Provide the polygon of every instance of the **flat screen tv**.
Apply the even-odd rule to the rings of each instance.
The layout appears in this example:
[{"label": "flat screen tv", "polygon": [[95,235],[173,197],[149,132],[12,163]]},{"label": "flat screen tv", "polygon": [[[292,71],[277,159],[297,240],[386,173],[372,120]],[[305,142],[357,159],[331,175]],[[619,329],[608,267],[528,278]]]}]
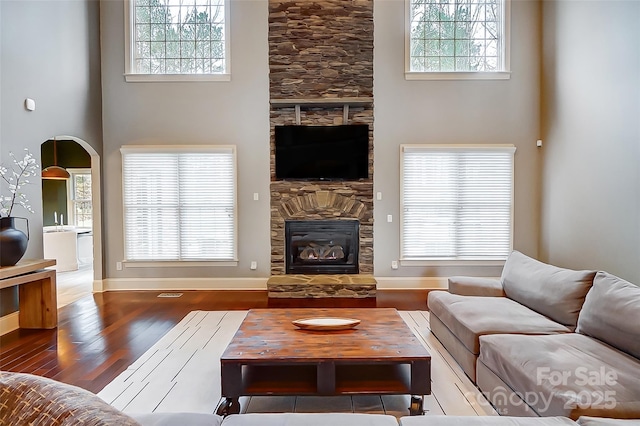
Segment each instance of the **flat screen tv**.
[{"label": "flat screen tv", "polygon": [[369,149],[369,130],[367,124],[356,124],[352,125],[320,126],[287,125],[275,126],[275,169],[276,179],[283,180],[287,179],[296,180],[356,180],[368,177]]}]

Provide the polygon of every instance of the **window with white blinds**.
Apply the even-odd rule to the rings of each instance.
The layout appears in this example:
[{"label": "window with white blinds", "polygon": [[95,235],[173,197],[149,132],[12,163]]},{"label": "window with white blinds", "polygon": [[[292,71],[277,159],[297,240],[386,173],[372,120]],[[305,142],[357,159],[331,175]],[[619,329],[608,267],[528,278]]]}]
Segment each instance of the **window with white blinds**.
[{"label": "window with white blinds", "polygon": [[402,145],[401,153],[401,260],[501,260],[506,258],[512,247],[513,177],[515,148],[511,145]]},{"label": "window with white blinds", "polygon": [[133,261],[236,261],[236,163],[235,146],[185,146],[175,147],[145,146],[125,146],[121,148],[123,162],[123,183],[125,246],[125,259]]}]

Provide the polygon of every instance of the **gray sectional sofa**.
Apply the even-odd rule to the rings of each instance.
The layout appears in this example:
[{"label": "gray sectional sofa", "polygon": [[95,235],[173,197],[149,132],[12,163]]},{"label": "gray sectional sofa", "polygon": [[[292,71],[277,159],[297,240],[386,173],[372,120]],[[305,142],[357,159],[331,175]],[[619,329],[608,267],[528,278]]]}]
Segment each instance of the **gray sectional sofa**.
[{"label": "gray sectional sofa", "polygon": [[520,416],[564,416],[576,419],[581,416],[594,416],[624,418],[640,418],[640,287],[605,272],[575,271],[548,265],[515,251],[508,257],[500,280],[457,277],[450,278],[449,291],[433,291],[428,296],[431,330],[501,414]]}]

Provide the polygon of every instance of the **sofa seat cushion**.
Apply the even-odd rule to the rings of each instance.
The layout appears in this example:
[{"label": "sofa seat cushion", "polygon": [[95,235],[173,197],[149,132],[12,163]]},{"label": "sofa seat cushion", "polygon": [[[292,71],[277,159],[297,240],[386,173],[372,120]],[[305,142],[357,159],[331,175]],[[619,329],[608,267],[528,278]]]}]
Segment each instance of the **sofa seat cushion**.
[{"label": "sofa seat cushion", "polygon": [[490,334],[514,333],[523,334],[539,334],[568,333],[572,330],[508,298],[502,297],[465,296],[451,294],[444,291],[434,291],[429,293],[428,304],[431,315],[435,315],[462,343],[471,352],[477,355],[479,351],[479,336]]},{"label": "sofa seat cushion", "polygon": [[565,417],[519,417],[497,416],[480,416],[476,417],[470,416],[449,416],[437,415],[435,416],[407,416],[400,418],[399,422],[400,426],[499,426],[576,426],[576,423]]},{"label": "sofa seat cushion", "polygon": [[139,426],[138,422],[110,405],[94,394],[84,389],[42,377],[29,374],[6,372],[0,372],[0,425],[97,426],[117,425],[122,426]]},{"label": "sofa seat cushion", "polygon": [[640,287],[608,273],[598,271],[592,288],[588,293],[578,321],[578,332],[594,337],[640,359],[640,327],[638,323],[640,316]]},{"label": "sofa seat cushion", "polygon": [[561,268],[540,262],[517,251],[513,251],[505,263],[501,279],[506,296],[562,324],[575,328],[586,295],[592,286],[596,271],[579,271]]},{"label": "sofa seat cushion", "polygon": [[255,414],[242,414],[232,415],[225,417],[222,426],[325,426],[329,425],[334,426],[398,426],[398,422],[394,416],[379,414],[343,413],[257,413]]},{"label": "sofa seat cushion", "polygon": [[[582,415],[610,417],[640,418],[640,361],[596,339],[576,333],[539,336],[507,335],[481,336],[479,360],[516,393],[541,416],[567,416],[575,419]],[[491,392],[488,388],[482,391]]]}]

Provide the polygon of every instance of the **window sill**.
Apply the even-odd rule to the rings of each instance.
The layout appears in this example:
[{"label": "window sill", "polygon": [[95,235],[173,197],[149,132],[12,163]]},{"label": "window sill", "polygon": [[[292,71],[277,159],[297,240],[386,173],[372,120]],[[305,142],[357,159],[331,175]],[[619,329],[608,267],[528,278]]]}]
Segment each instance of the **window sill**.
[{"label": "window sill", "polygon": [[484,80],[509,80],[510,78],[511,72],[507,71],[503,71],[499,72],[405,72],[405,80]]},{"label": "window sill", "polygon": [[126,82],[226,82],[231,81],[231,74],[225,73],[227,74],[124,74]]},{"label": "window sill", "polygon": [[403,266],[500,266],[500,267],[504,266],[506,259],[500,260],[496,259],[490,260],[457,260],[453,259],[449,260],[437,259],[400,259],[400,265]]},{"label": "window sill", "polygon": [[234,266],[238,266],[238,260],[228,261],[129,261],[122,261],[124,268],[149,268],[172,267],[172,268],[179,267],[191,267]]}]

